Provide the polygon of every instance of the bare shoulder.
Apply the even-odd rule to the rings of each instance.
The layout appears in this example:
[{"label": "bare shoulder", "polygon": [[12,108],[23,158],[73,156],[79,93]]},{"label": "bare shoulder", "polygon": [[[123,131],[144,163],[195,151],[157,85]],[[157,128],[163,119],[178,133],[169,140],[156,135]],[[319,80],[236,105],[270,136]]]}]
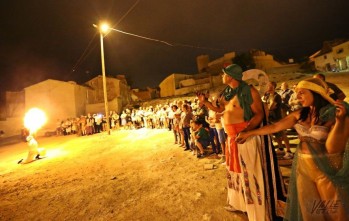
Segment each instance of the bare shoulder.
[{"label": "bare shoulder", "polygon": [[251,90],[251,94],[254,101],[258,101],[259,102],[260,101],[261,103],[261,99],[260,95],[258,91],[254,86],[250,86]]},{"label": "bare shoulder", "polygon": [[298,121],[300,119],[301,109],[293,112],[292,112],[285,117],[291,118],[296,121]]},{"label": "bare shoulder", "polygon": [[251,90],[251,94],[254,95],[258,95],[259,97],[259,93],[257,89],[252,85],[250,85]]}]

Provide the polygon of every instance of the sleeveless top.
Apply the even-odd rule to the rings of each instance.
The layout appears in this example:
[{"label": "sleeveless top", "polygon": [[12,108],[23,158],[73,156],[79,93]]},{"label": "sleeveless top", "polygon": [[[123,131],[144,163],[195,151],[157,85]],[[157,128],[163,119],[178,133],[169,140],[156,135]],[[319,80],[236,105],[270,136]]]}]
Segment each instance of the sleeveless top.
[{"label": "sleeveless top", "polygon": [[324,126],[314,125],[310,127],[307,127],[298,123],[294,125],[294,127],[298,134],[301,141],[311,141],[321,143],[325,143],[329,133],[329,128]]}]

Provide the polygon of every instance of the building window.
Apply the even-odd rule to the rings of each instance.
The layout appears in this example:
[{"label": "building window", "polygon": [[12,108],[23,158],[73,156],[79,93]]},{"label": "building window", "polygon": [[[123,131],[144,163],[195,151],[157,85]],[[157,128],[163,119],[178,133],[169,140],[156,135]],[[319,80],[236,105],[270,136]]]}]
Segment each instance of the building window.
[{"label": "building window", "polygon": [[327,55],[324,55],[324,59],[327,59]]}]

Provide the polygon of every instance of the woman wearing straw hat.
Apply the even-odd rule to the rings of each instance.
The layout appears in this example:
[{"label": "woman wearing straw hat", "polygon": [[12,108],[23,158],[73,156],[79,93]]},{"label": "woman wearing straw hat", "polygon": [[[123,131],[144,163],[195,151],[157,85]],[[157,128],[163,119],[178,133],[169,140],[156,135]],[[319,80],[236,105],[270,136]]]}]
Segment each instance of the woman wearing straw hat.
[{"label": "woman wearing straw hat", "polygon": [[299,100],[302,104],[303,108],[290,114],[275,124],[266,126],[256,130],[240,133],[236,139],[237,142],[242,143],[246,141],[250,136],[270,134],[293,127],[295,128],[299,136],[300,142],[294,159],[288,196],[285,220],[349,220],[349,147],[348,143],[349,131],[349,104],[335,101],[328,95],[328,87],[326,83],[320,79],[311,78],[302,81],[298,83],[296,90]]}]

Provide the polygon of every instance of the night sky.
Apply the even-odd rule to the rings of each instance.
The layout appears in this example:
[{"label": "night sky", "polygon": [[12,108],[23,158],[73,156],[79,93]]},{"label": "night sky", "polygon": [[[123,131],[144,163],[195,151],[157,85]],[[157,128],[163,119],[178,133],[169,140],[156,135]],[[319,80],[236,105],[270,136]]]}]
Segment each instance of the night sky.
[{"label": "night sky", "polygon": [[230,51],[245,52],[251,49],[259,49],[273,55],[278,59],[299,58],[309,56],[321,48],[323,41],[349,37],[349,0],[174,0],[0,0],[0,22],[1,26],[0,37],[0,83],[1,91],[8,90],[15,91],[47,79],[70,80],[82,83],[100,74],[101,68],[99,33],[92,25],[102,20],[108,21],[114,28],[134,34],[178,44],[190,46],[172,46],[127,35],[112,31],[104,39],[106,71],[107,75],[125,74],[132,82],[132,86],[143,88],[147,86],[155,87],[168,75],[174,73],[197,73],[196,56],[207,53],[212,61]]}]

